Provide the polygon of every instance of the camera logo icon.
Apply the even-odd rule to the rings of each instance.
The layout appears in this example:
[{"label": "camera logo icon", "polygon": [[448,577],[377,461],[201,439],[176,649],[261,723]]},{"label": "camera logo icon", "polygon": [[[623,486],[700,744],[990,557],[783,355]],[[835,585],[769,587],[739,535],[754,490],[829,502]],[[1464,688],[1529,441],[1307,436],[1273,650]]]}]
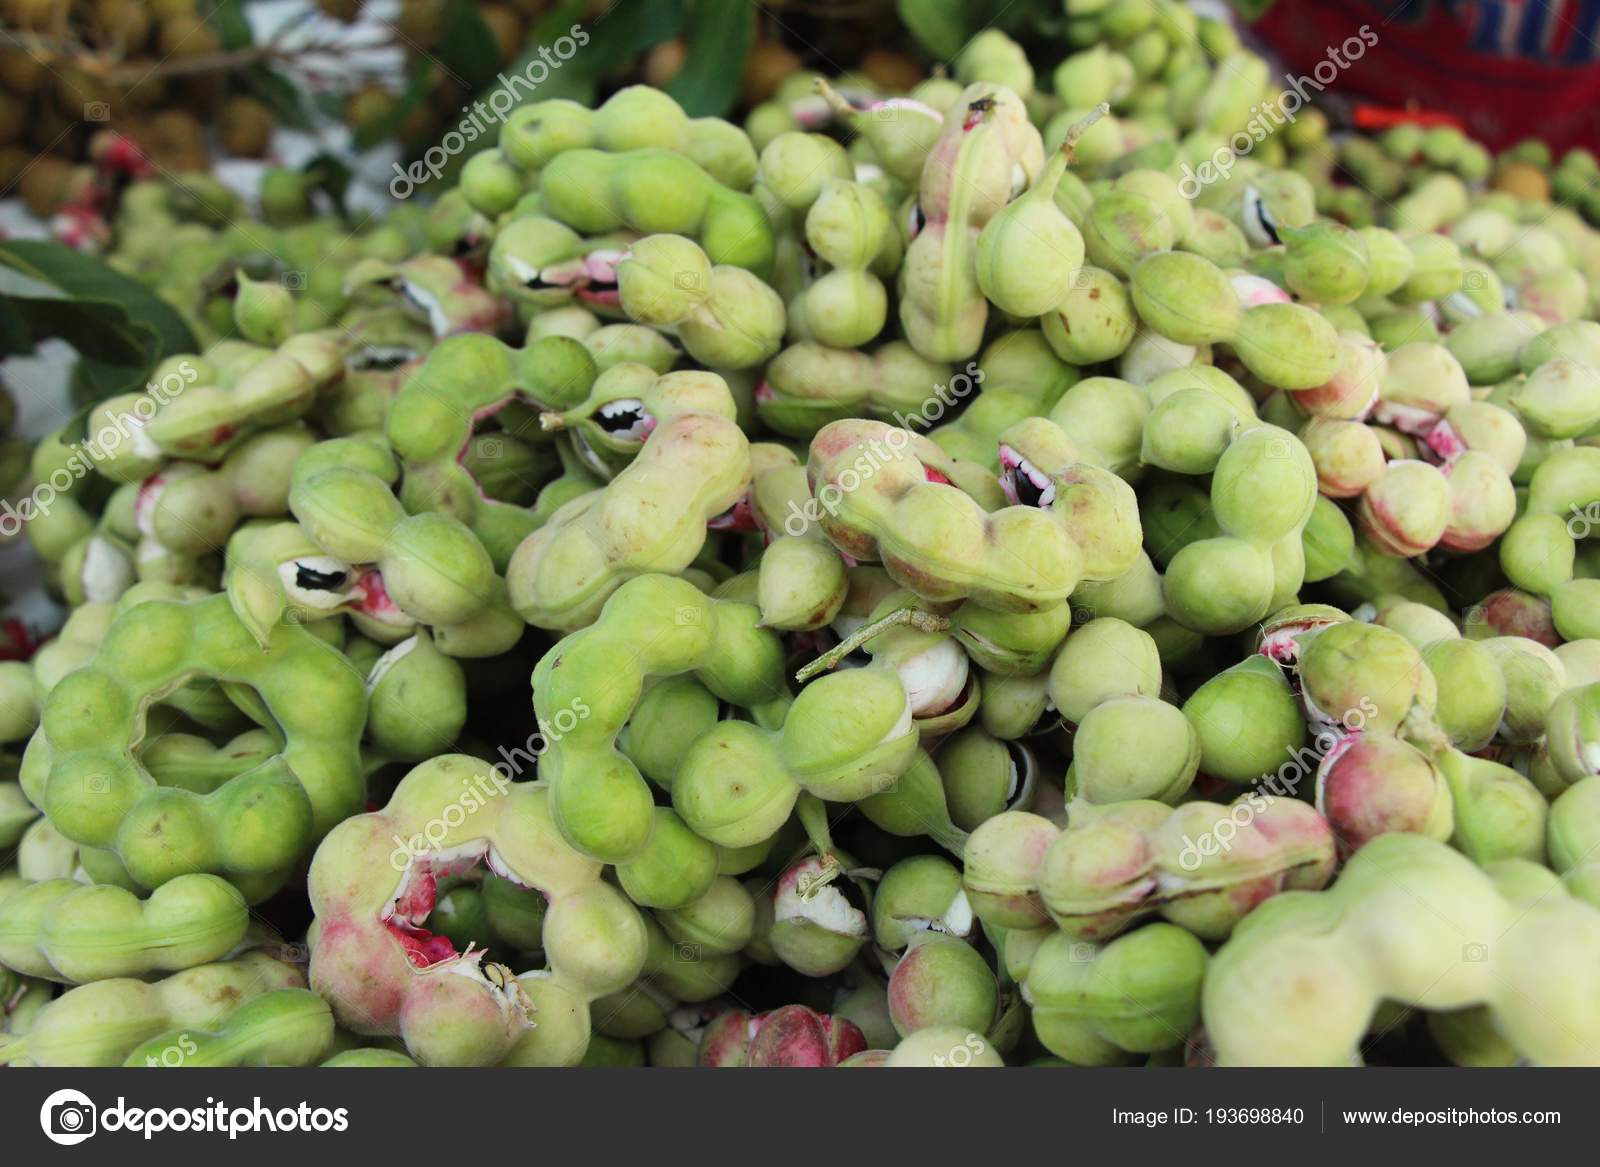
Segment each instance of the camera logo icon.
[{"label": "camera logo icon", "polygon": [[83,121],[93,123],[104,123],[110,120],[110,111],[108,103],[101,101],[94,101],[83,104]]},{"label": "camera logo icon", "polygon": [[40,1121],[43,1132],[54,1143],[67,1146],[76,1145],[93,1136],[97,1130],[97,1106],[84,1094],[74,1089],[61,1089],[50,1094],[44,1101],[40,1110]]}]

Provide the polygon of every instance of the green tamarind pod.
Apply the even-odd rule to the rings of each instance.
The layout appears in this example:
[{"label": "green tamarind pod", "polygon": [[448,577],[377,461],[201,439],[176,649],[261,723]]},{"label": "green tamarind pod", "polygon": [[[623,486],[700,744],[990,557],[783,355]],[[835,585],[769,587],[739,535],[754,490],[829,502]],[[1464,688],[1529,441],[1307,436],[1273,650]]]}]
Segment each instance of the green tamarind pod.
[{"label": "green tamarind pod", "polygon": [[39,1066],[101,1066],[122,1064],[133,1049],[176,1026],[206,1029],[221,1025],[241,1004],[281,989],[304,989],[305,977],[295,968],[257,949],[234,959],[192,967],[152,983],[123,978],[96,981],[66,992],[39,1011],[26,1035],[0,1037],[0,1064],[24,1059]]},{"label": "green tamarind pod", "polygon": [[1207,258],[1220,267],[1227,268],[1242,265],[1251,249],[1242,231],[1229,219],[1210,208],[1194,207],[1190,229],[1176,242],[1178,248]]},{"label": "green tamarind pod", "polygon": [[1544,797],[1527,778],[1511,768],[1486,759],[1471,757],[1457,750],[1445,750],[1436,761],[1451,789],[1455,826],[1450,842],[1481,866],[1509,859],[1522,859],[1541,864],[1545,858],[1548,805]]},{"label": "green tamarind pod", "polygon": [[1275,568],[1268,546],[1245,539],[1221,536],[1189,542],[1171,558],[1164,577],[1163,592],[1168,614],[1187,628],[1212,636],[1239,632],[1261,620],[1270,611],[1276,588]]},{"label": "green tamarind pod", "polygon": [[1232,342],[1233,348],[1250,372],[1270,385],[1291,390],[1316,388],[1331,380],[1340,370],[1339,336],[1326,319],[1303,305],[1288,303],[1266,303],[1245,311]]},{"label": "green tamarind pod", "polygon": [[282,989],[264,994],[238,1007],[217,1030],[175,1029],[150,1039],[129,1054],[123,1065],[149,1067],[210,1066],[301,1066],[313,1064],[325,1057],[334,1039],[334,1019],[328,1004],[308,989]]},{"label": "green tamarind pod", "polygon": [[235,325],[243,336],[252,343],[275,347],[287,340],[292,331],[294,307],[292,294],[283,283],[275,281],[256,281],[241,271],[238,275],[238,291],[234,299],[233,313]]},{"label": "green tamarind pod", "polygon": [[1094,47],[1069,55],[1053,72],[1054,92],[1061,100],[1075,107],[1091,107],[1104,102],[1116,102],[1125,97],[1134,80],[1131,63],[1104,43],[1097,43]]},{"label": "green tamarind pod", "polygon": [[820,134],[790,132],[781,134],[761,149],[757,176],[758,190],[764,190],[782,206],[793,212],[803,212],[817,199],[824,182],[831,178],[849,180],[854,177],[854,168],[842,147],[832,139]]},{"label": "green tamarind pod", "polygon": [[977,241],[983,227],[1006,207],[1022,183],[1033,180],[1043,166],[1043,146],[1015,92],[987,83],[968,85],[962,96],[963,109],[948,116],[923,171],[912,225],[921,225],[909,243],[900,273],[900,317],[907,341],[927,359],[951,361],[968,358],[980,348],[989,306],[977,281]]},{"label": "green tamarind pod", "polygon": [[725,188],[689,159],[662,150],[642,149],[613,154],[587,149],[571,149],[558,154],[541,173],[540,186],[546,213],[585,235],[598,235],[626,228],[645,234],[684,233],[696,236],[714,263],[739,266],[762,276],[771,269],[774,253],[773,231],[759,203],[752,196]]},{"label": "green tamarind pod", "polygon": [[687,352],[704,365],[714,368],[737,369],[759,364],[776,353],[782,342],[786,314],[780,297],[758,277],[738,266],[717,264],[693,240],[679,235],[657,234],[636,241],[616,269],[621,306],[632,320],[658,327],[675,326]]},{"label": "green tamarind pod", "polygon": [[1155,252],[1172,249],[1179,237],[1177,228],[1163,206],[1139,191],[1114,187],[1095,200],[1083,225],[1086,252],[1091,263],[1127,278],[1142,258]]},{"label": "green tamarind pod", "polygon": [[1070,141],[1054,153],[1030,189],[985,224],[978,236],[976,254],[976,279],[984,295],[1000,310],[1019,317],[1039,317],[1062,303],[1074,284],[1084,257],[1084,242],[1076,224],[1056,205],[1057,190],[1073,155]]},{"label": "green tamarind pod", "polygon": [[1035,1030],[1045,1047],[1075,1065],[1114,1065],[1129,1061],[1131,1055],[1178,1046],[1199,1016],[1201,985],[1207,970],[1206,948],[1189,931],[1160,921],[1099,946],[1072,939],[1066,932],[1054,931],[1036,948],[1023,981],[1025,998],[1032,1004]]},{"label": "green tamarind pod", "polygon": [[1367,282],[1364,294],[1370,296],[1388,296],[1405,284],[1410,277],[1416,259],[1399,235],[1380,227],[1370,226],[1358,229],[1367,256]]},{"label": "green tamarind pod", "polygon": [[1573,321],[1553,326],[1527,338],[1518,355],[1518,362],[1522,372],[1531,373],[1550,360],[1562,358],[1590,366],[1600,365],[1600,325],[1593,321]]},{"label": "green tamarind pod", "polygon": [[1277,772],[1304,745],[1307,735],[1302,713],[1287,679],[1274,661],[1257,653],[1206,682],[1183,704],[1183,712],[1197,733],[1201,750],[1200,769],[1206,774],[1243,785],[1253,784]]},{"label": "green tamarind pod", "polygon": [[1114,617],[1099,617],[1088,622],[1070,635],[1050,668],[1048,686],[1050,701],[1064,719],[1079,724],[1093,708],[1116,696],[1160,696],[1161,665],[1154,640],[1144,631]]},{"label": "green tamarind pod", "polygon": [[1301,535],[1305,561],[1305,582],[1312,583],[1328,579],[1345,569],[1355,553],[1355,534],[1348,518],[1334,501],[1320,493]]},{"label": "green tamarind pod", "polygon": [[1532,371],[1510,397],[1510,403],[1529,430],[1541,437],[1552,439],[1576,438],[1588,432],[1600,421],[1600,373],[1594,366],[1558,356],[1545,362]]},{"label": "green tamarind pod", "polygon": [[895,1028],[904,1037],[940,1026],[958,1026],[975,1031],[986,1031],[993,1025],[998,1002],[998,988],[994,974],[978,951],[962,939],[928,930],[915,938],[890,974],[888,989],[889,1010]]},{"label": "green tamarind pod", "polygon": [[954,62],[956,79],[965,85],[982,82],[1006,86],[1022,97],[1031,95],[1034,85],[1034,71],[1023,48],[999,29],[990,28],[982,31],[968,41]]},{"label": "green tamarind pod", "polygon": [[[1100,804],[1143,798],[1174,803],[1187,790],[1199,767],[1200,740],[1180,709],[1152,696],[1112,697],[1091,708],[1079,724],[1074,740],[1073,762],[1067,778],[1067,795]],[[1144,743],[1144,748],[1135,748],[1134,743]]]},{"label": "green tamarind pod", "polygon": [[1009,742],[1039,731],[1048,711],[1047,672],[1032,675],[1010,676],[1003,674],[988,674],[983,677],[978,720],[983,728],[996,738]]},{"label": "green tamarind pod", "polygon": [[467,712],[466,678],[460,663],[440,652],[425,628],[385,652],[367,674],[368,709],[367,732],[379,749],[399,760],[417,762],[449,751],[464,726]]},{"label": "green tamarind pod", "polygon": [[873,147],[873,153],[889,175],[908,187],[915,186],[920,179],[925,161],[940,133],[943,121],[942,107],[937,107],[915,97],[892,97],[871,102],[859,109],[843,98],[823,79],[817,78],[814,85],[836,115],[850,124]]},{"label": "green tamarind pod", "polygon": [[1515,376],[1518,370],[1518,354],[1524,347],[1530,333],[1543,328],[1543,322],[1531,313],[1498,311],[1463,321],[1446,334],[1444,344],[1461,365],[1470,383],[1474,385],[1496,384]]},{"label": "green tamarind pod", "polygon": [[1406,240],[1414,260],[1412,273],[1403,285],[1392,293],[1390,298],[1396,303],[1405,305],[1443,299],[1461,288],[1463,273],[1460,251],[1455,242],[1444,236],[1432,233],[1412,237]]},{"label": "green tamarind pod", "polygon": [[875,190],[860,183],[828,179],[807,212],[803,229],[808,247],[815,256],[831,266],[789,302],[789,328],[792,335],[838,348],[853,348],[874,339],[882,329],[887,314],[887,294],[877,274],[869,270],[889,240],[896,238],[886,204]]},{"label": "green tamarind pod", "polygon": [[1300,228],[1280,227],[1279,235],[1286,248],[1284,270],[1287,286],[1298,298],[1320,304],[1349,304],[1366,294],[1369,282],[1369,261],[1364,237],[1358,232],[1333,221],[1317,221]]},{"label": "green tamarind pod", "polygon": [[1600,640],[1600,596],[1600,579],[1573,579],[1557,585],[1551,594],[1552,619],[1559,634],[1570,642]]},{"label": "green tamarind pod", "polygon": [[829,623],[843,602],[848,590],[846,569],[837,552],[826,542],[810,537],[785,534],[777,537],[763,553],[758,584],[758,601],[764,625],[782,629],[803,629],[820,627]]},{"label": "green tamarind pod", "polygon": [[143,903],[123,888],[103,885],[86,886],[65,878],[38,882],[8,895],[0,903],[0,962],[26,975],[74,983],[181,970],[226,956],[243,939],[249,918],[243,896],[229,883],[213,875],[192,874],[178,877],[152,892]]},{"label": "green tamarind pod", "polygon": [[1127,349],[1137,330],[1137,318],[1130,298],[1121,281],[1112,272],[1087,264],[1080,271],[1065,299],[1042,318],[1044,335],[1050,346],[1063,361],[1076,365],[1094,364],[1113,359]]},{"label": "green tamarind pod", "polygon": [[1317,496],[1317,474],[1310,455],[1301,441],[1286,430],[1263,425],[1245,431],[1222,453],[1213,476],[1211,494],[1213,514],[1224,533],[1263,544],[1275,542],[1300,529],[1308,519]]},{"label": "green tamarind pod", "polygon": [[1237,296],[1223,271],[1208,260],[1191,252],[1170,250],[1148,253],[1133,270],[1130,285],[1132,300],[1142,320],[1161,335],[1182,344],[1207,344],[1231,339],[1238,328],[1242,314]]},{"label": "green tamarind pod", "polygon": [[[1442,843],[1418,835],[1394,833],[1372,840],[1349,861],[1329,891],[1276,898],[1251,917],[1213,957],[1203,992],[1203,1019],[1221,1065],[1353,1064],[1379,1001],[1387,999],[1434,1011],[1486,1006],[1496,1031],[1523,1057],[1538,1064],[1582,1064],[1594,1059],[1600,1037],[1590,1027],[1550,1021],[1549,1002],[1588,990],[1588,954],[1600,949],[1600,913],[1586,903],[1558,893],[1531,897],[1510,895],[1467,857]],[[1464,942],[1478,945],[1470,962],[1458,959]],[[1458,957],[1441,977],[1438,962],[1452,952]],[[1278,972],[1268,986],[1258,975],[1267,966]],[[1286,1016],[1293,1019],[1293,1030],[1281,1028]]]}]

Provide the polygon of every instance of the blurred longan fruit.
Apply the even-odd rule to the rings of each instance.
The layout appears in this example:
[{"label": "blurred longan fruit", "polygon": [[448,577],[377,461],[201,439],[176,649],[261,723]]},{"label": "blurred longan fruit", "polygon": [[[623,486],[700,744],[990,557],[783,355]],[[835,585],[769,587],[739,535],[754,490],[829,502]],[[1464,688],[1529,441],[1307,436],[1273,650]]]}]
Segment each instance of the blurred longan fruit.
[{"label": "blurred longan fruit", "polygon": [[443,123],[437,113],[424,102],[420,102],[412,108],[399,127],[399,136],[402,141],[413,142],[436,137]]},{"label": "blurred longan fruit", "polygon": [[446,0],[402,0],[401,9],[395,23],[395,30],[402,40],[416,46],[429,47],[436,42],[440,34],[447,4]]},{"label": "blurred longan fruit", "polygon": [[925,72],[918,62],[906,54],[891,50],[873,49],[862,60],[860,68],[880,89],[893,93],[902,93],[911,90],[925,78]]},{"label": "blurred longan fruit", "polygon": [[236,157],[259,158],[266,154],[272,138],[274,120],[268,108],[257,99],[241,95],[229,99],[221,109],[218,122],[218,135],[226,151]]},{"label": "blurred longan fruit", "polygon": [[175,16],[194,15],[198,10],[198,0],[146,0],[146,5],[153,20],[160,22]]},{"label": "blurred longan fruit", "polygon": [[642,70],[644,82],[658,88],[665,86],[681,69],[687,54],[687,43],[679,37],[657,44],[647,56]]},{"label": "blurred longan fruit", "polygon": [[217,51],[221,45],[216,32],[206,20],[197,13],[191,12],[173,15],[161,21],[157,33],[157,47],[162,54],[174,57],[196,57]]},{"label": "blurred longan fruit", "polygon": [[742,91],[745,102],[752,105],[769,100],[783,79],[801,68],[803,63],[796,54],[778,41],[766,40],[755,43],[747,60],[742,80]]},{"label": "blurred longan fruit", "polygon": [[316,0],[317,6],[325,15],[344,23],[351,23],[359,17],[364,0]]},{"label": "blurred longan fruit", "polygon": [[9,195],[18,178],[31,159],[31,155],[22,147],[14,145],[0,146],[0,195]]},{"label": "blurred longan fruit", "polygon": [[441,75],[436,77],[433,87],[428,96],[428,103],[444,117],[448,119],[461,113],[470,98],[467,91],[461,84]]},{"label": "blurred longan fruit", "polygon": [[200,73],[186,76],[173,77],[169,104],[178,108],[213,111],[220,107],[227,95],[226,78],[220,73]]},{"label": "blurred longan fruit", "polygon": [[32,111],[26,125],[26,138],[29,143],[41,149],[49,149],[61,153],[70,153],[76,146],[79,136],[78,132],[85,123],[76,118],[70,118],[49,103],[40,103]]},{"label": "blurred longan fruit", "polygon": [[160,111],[153,115],[150,122],[152,130],[166,143],[199,146],[204,144],[204,128],[198,118],[186,110],[173,108]]},{"label": "blurred longan fruit", "polygon": [[479,7],[479,15],[494,36],[499,48],[499,64],[504,65],[513,60],[522,49],[524,37],[523,21],[515,10],[503,4],[492,4]]},{"label": "blurred longan fruit", "polygon": [[207,152],[187,147],[163,147],[146,153],[151,162],[164,172],[179,173],[204,172],[210,169],[210,158]]},{"label": "blurred longan fruit", "polygon": [[0,143],[8,145],[14,143],[22,136],[26,123],[26,107],[24,102],[11,94],[0,92]]},{"label": "blurred longan fruit", "polygon": [[150,7],[135,0],[93,0],[90,21],[100,47],[118,46],[125,52],[139,49],[148,41],[152,24]]},{"label": "blurred longan fruit", "polygon": [[82,69],[73,67],[64,67],[53,75],[54,99],[68,118],[101,121],[108,119],[113,100],[118,96],[106,82]]},{"label": "blurred longan fruit", "polygon": [[378,124],[392,112],[396,104],[396,97],[382,86],[375,83],[369,83],[347,97],[343,111],[343,118],[347,126],[357,132]]},{"label": "blurred longan fruit", "polygon": [[0,84],[12,92],[26,95],[36,91],[45,72],[43,65],[23,49],[0,51]]},{"label": "blurred longan fruit", "polygon": [[68,0],[5,0],[0,5],[0,16],[6,24],[16,28],[38,31],[49,29],[64,18],[69,7]]},{"label": "blurred longan fruit", "polygon": [[1493,184],[1495,189],[1510,193],[1521,199],[1540,201],[1548,201],[1550,194],[1550,183],[1548,178],[1538,167],[1525,163],[1509,163],[1502,166],[1495,174]]},{"label": "blurred longan fruit", "polygon": [[147,109],[160,103],[167,92],[166,78],[158,74],[151,74],[139,80],[125,91],[122,99],[127,105],[137,109]]},{"label": "blurred longan fruit", "polygon": [[93,173],[91,168],[85,165],[76,166],[57,156],[48,155],[37,158],[22,172],[18,180],[18,190],[29,211],[38,218],[48,218],[63,206],[79,200],[89,192],[93,184]]}]

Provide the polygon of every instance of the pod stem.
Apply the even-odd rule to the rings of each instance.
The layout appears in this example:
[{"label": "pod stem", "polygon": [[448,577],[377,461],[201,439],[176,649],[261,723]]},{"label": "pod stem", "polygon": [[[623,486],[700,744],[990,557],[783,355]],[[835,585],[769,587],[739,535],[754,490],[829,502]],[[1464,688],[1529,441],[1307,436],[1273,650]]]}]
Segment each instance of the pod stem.
[{"label": "pod stem", "polygon": [[819,854],[833,862],[831,833],[825,804],[816,796],[804,791],[797,800],[795,811],[812,845]]},{"label": "pod stem", "polygon": [[1058,153],[1058,158],[1062,159],[1061,166],[1062,170],[1072,162],[1076,144],[1093,125],[1110,113],[1109,103],[1102,102],[1091,110],[1087,115],[1068,128]]},{"label": "pod stem", "polygon": [[1433,756],[1436,762],[1455,751],[1449,736],[1420,704],[1413,704],[1402,722],[1399,736],[1424,752]]},{"label": "pod stem", "polygon": [[796,890],[801,899],[808,901],[842,874],[843,869],[838,860],[830,851],[821,852],[823,861],[817,873],[810,876],[802,876],[798,881]]},{"label": "pod stem", "polygon": [[965,847],[969,833],[956,826],[947,816],[943,822],[930,824],[928,830],[928,837],[959,860],[963,858]]},{"label": "pod stem", "polygon": [[876,621],[866,623],[847,636],[836,646],[801,668],[796,674],[796,680],[803,683],[820,673],[831,669],[856,649],[891,627],[908,625],[921,631],[932,633],[948,632],[951,626],[948,618],[913,607],[905,607],[893,611]]},{"label": "pod stem", "polygon": [[831,86],[825,78],[817,77],[813,83],[813,88],[816,93],[821,96],[835,114],[841,117],[853,118],[859,111]]}]

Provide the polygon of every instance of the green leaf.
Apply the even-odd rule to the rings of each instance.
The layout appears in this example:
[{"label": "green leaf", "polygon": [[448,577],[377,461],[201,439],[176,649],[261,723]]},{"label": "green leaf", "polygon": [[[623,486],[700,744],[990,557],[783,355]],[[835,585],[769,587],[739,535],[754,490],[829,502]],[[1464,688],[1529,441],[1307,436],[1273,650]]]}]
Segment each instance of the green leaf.
[{"label": "green leaf", "polygon": [[952,62],[966,42],[968,22],[963,0],[897,0],[897,8],[900,19],[927,53],[939,61]]},{"label": "green leaf", "polygon": [[428,95],[435,72],[435,64],[425,56],[419,56],[411,71],[406,88],[386,115],[355,133],[354,143],[358,149],[367,149],[380,142],[396,137],[407,119]]},{"label": "green leaf", "polygon": [[304,96],[298,86],[281,72],[264,62],[257,62],[244,68],[238,74],[241,84],[270,108],[279,123],[297,129],[308,129],[312,126],[305,107]]},{"label": "green leaf", "polygon": [[341,217],[347,217],[346,196],[354,175],[349,165],[335,154],[324,151],[314,156],[301,168],[302,172],[316,180],[313,190],[319,190],[327,194],[336,207]]},{"label": "green leaf", "polygon": [[496,81],[496,62],[501,58],[498,41],[474,4],[467,0],[454,0],[446,11],[441,27],[439,39],[432,49],[433,54],[451,77],[461,82],[467,92],[475,94]]},{"label": "green leaf", "polygon": [[1273,0],[1229,0],[1230,5],[1246,23],[1253,23],[1260,19],[1273,4]]},{"label": "green leaf", "polygon": [[98,399],[139,388],[159,360],[170,354],[195,351],[196,342],[180,316],[149,289],[98,260],[56,243],[22,240],[0,241],[0,351],[11,353],[30,352],[40,339],[59,337],[79,350],[79,372]]},{"label": "green leaf", "polygon": [[664,89],[677,100],[690,116],[722,116],[732,109],[739,96],[745,63],[754,40],[755,7],[746,0],[698,0],[691,9],[684,35],[689,48],[683,66]]},{"label": "green leaf", "polygon": [[217,0],[211,14],[211,19],[216,28],[222,48],[229,52],[249,47],[253,44],[253,36],[248,20],[244,15],[242,0]]},{"label": "green leaf", "polygon": [[[523,54],[504,71],[508,77],[518,72],[532,80],[527,71],[538,62],[534,75],[544,74],[531,98],[518,89],[524,101],[565,98],[592,104],[603,80],[628,66],[641,53],[680,34],[686,21],[685,0],[667,0],[615,5],[591,25],[584,26],[580,19],[587,5],[569,1],[538,23]],[[561,63],[552,69],[539,55],[540,47],[549,49],[562,37],[570,37],[578,44],[577,52],[563,62],[555,51],[549,55]]]}]

